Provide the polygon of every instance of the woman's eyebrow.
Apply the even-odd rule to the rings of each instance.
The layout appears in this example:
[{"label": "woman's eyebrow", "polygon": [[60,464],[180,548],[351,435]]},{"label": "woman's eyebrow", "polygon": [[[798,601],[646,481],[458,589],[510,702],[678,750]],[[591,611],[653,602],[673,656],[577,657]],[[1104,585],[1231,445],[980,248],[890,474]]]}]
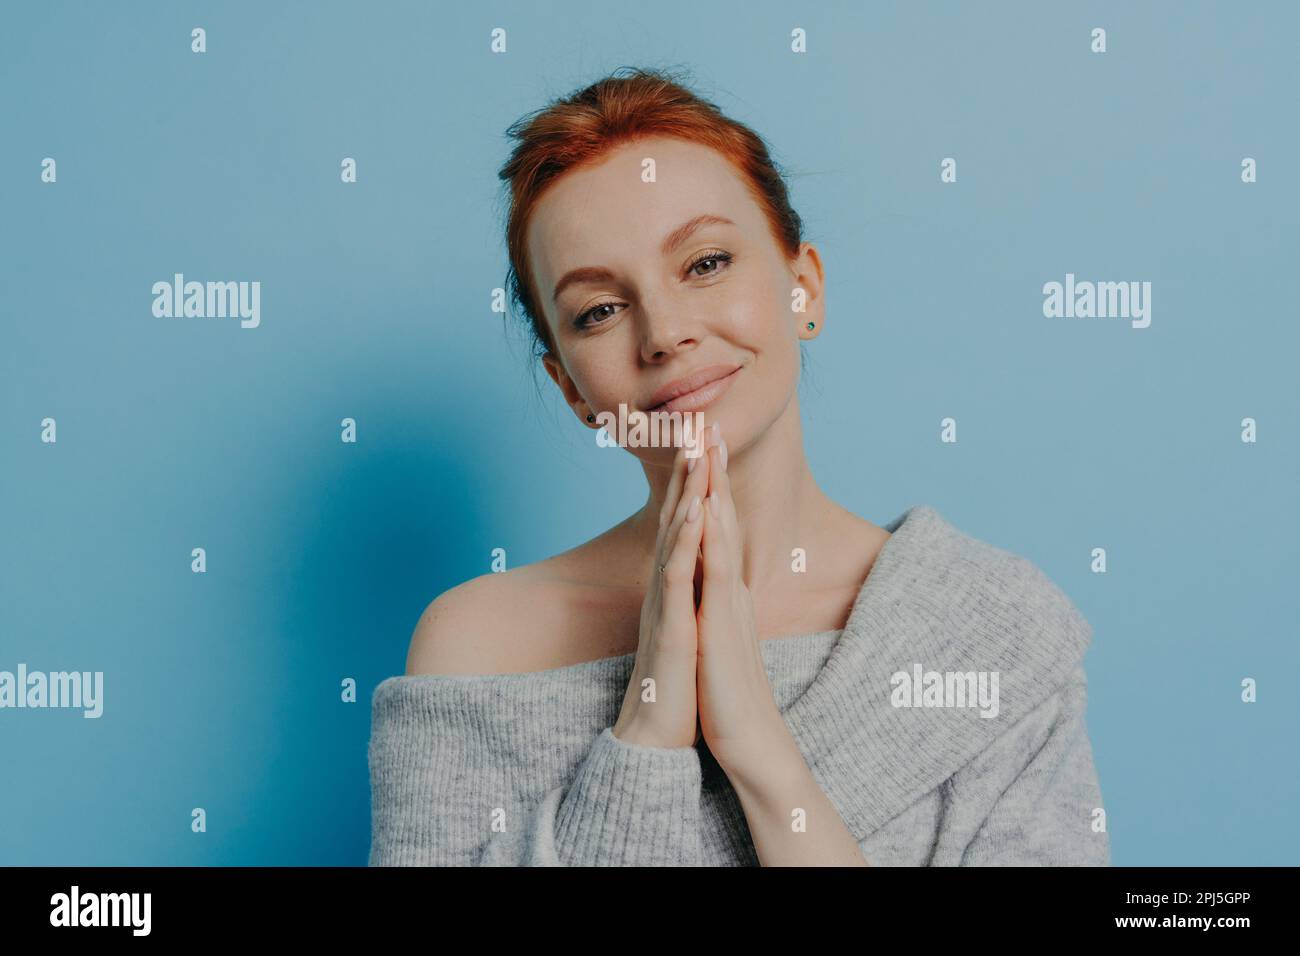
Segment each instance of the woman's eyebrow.
[{"label": "woman's eyebrow", "polygon": [[730,219],[714,214],[703,214],[684,223],[669,233],[664,239],[661,245],[661,254],[668,255],[697,230],[703,226],[712,224],[729,225],[735,225]]},{"label": "woman's eyebrow", "polygon": [[[669,254],[699,229],[706,225],[736,225],[733,221],[725,217],[714,214],[702,214],[691,219],[677,227],[667,234],[661,243],[660,250],[663,255]],[[603,281],[611,279],[613,274],[607,268],[590,266],[573,269],[563,275],[555,285],[552,298],[558,305],[558,300],[563,291],[569,286],[577,283]]]}]

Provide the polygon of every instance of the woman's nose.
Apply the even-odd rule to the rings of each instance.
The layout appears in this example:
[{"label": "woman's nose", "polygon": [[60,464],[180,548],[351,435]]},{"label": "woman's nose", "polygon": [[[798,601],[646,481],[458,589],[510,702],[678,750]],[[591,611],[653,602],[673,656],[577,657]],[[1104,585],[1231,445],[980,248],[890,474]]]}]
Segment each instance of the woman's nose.
[{"label": "woman's nose", "polygon": [[697,343],[700,334],[697,323],[681,310],[660,307],[656,309],[646,310],[643,314],[642,353],[645,360],[650,361],[659,360],[678,351],[692,347]]}]

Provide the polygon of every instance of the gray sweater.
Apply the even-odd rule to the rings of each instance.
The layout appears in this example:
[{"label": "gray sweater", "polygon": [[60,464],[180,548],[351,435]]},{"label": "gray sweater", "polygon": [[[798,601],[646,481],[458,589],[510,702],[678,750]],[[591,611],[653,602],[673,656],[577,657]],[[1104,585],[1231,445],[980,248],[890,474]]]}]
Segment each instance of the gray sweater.
[{"label": "gray sweater", "polygon": [[[1063,592],[1029,560],[964,535],[930,506],[916,505],[883,527],[890,532],[842,630],[765,640],[760,645],[778,706],[811,771],[872,865],[1110,865],[1101,796],[1085,721],[1086,678],[1082,663],[1092,628]],[[758,863],[739,800],[706,746],[658,749],[626,743],[611,734],[631,674],[634,654],[528,673],[474,676],[406,675],[384,679],[373,692],[369,761],[372,809],[371,865],[754,865]]]}]

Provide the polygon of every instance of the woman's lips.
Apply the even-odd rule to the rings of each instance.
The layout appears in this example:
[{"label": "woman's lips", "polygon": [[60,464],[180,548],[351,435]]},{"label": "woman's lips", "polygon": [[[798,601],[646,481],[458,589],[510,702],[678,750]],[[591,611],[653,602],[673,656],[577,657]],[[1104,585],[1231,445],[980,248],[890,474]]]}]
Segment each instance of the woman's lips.
[{"label": "woman's lips", "polygon": [[728,390],[743,366],[725,376],[669,401],[647,410],[650,413],[692,412],[702,410],[715,402]]}]

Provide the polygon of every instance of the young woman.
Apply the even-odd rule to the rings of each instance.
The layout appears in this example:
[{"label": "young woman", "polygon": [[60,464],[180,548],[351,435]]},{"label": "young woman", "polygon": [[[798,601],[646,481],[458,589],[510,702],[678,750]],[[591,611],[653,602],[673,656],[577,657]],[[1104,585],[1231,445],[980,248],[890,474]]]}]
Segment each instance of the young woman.
[{"label": "young woman", "polygon": [[414,629],[405,674],[383,681],[373,693],[371,865],[801,865],[1108,864],[1109,846],[1084,715],[1087,685],[1081,661],[1092,630],[1066,596],[1029,561],[964,535],[930,506],[917,505],[880,527],[847,511],[820,490],[805,458],[797,393],[802,345],[827,330],[823,268],[761,138],[663,72],[619,71],[512,126],[517,146],[500,174],[512,190],[508,235],[512,299],[533,330],[543,364],[580,423],[594,430],[618,411],[701,414],[707,451],[697,458],[673,447],[627,447],[644,469],[649,492],[644,507],[593,540],[545,561],[464,582],[432,601]]}]

